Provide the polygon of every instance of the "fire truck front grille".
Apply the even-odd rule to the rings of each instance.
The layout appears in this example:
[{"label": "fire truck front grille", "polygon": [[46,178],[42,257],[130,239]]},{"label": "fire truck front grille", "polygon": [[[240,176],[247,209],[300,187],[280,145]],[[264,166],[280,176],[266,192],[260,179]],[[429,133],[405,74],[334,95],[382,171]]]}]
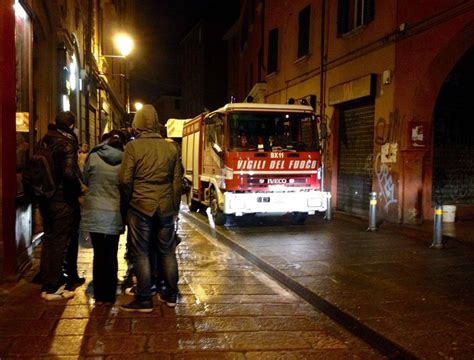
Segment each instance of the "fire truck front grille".
[{"label": "fire truck front grille", "polygon": [[292,176],[245,176],[241,178],[241,187],[262,188],[266,188],[272,185],[283,185],[291,187],[303,187],[308,186],[309,182],[310,176],[304,175],[296,175]]}]

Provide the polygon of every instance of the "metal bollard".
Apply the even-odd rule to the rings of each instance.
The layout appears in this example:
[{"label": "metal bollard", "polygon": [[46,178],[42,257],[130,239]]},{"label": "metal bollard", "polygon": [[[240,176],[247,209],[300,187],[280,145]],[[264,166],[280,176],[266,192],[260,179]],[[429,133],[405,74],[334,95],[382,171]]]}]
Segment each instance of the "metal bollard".
[{"label": "metal bollard", "polygon": [[442,240],[442,229],[443,214],[442,205],[437,205],[435,206],[434,215],[433,240],[433,241],[430,247],[433,248],[437,249],[441,249],[445,247]]},{"label": "metal bollard", "polygon": [[324,218],[324,219],[330,221],[332,216],[331,202],[331,198],[329,195],[326,199],[327,203],[327,207],[326,212]]},{"label": "metal bollard", "polygon": [[377,213],[377,193],[375,192],[371,192],[370,195],[369,217],[369,226],[367,230],[367,231],[371,231],[373,232],[377,231],[376,217]]}]

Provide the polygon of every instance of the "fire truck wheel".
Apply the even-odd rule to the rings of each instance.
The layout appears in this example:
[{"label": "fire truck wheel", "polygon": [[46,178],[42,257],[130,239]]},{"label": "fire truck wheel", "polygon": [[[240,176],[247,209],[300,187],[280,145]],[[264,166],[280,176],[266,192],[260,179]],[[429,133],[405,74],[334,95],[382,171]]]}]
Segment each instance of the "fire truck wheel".
[{"label": "fire truck wheel", "polygon": [[307,213],[301,212],[293,212],[292,217],[292,224],[295,225],[303,225],[305,222],[307,217]]},{"label": "fire truck wheel", "polygon": [[211,214],[213,218],[215,225],[224,225],[226,222],[226,216],[219,207],[217,197],[214,190],[211,190],[210,197],[210,204]]}]

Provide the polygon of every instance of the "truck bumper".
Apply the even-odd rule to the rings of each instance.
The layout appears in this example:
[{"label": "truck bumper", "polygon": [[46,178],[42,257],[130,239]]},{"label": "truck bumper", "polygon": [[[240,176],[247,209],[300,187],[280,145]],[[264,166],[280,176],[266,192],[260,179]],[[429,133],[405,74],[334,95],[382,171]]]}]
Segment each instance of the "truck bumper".
[{"label": "truck bumper", "polygon": [[271,192],[238,193],[224,192],[224,204],[223,209],[225,214],[234,214],[238,216],[250,213],[277,213],[304,212],[311,215],[316,212],[322,212],[326,211],[331,195],[329,192],[314,191],[304,191],[300,192]]}]

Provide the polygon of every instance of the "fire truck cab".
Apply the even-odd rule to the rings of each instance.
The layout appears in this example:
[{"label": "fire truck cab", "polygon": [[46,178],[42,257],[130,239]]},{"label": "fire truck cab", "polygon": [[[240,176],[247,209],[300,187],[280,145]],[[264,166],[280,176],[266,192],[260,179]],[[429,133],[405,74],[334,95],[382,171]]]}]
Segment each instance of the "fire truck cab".
[{"label": "fire truck cab", "polygon": [[321,188],[321,167],[320,144],[316,115],[311,107],[306,105],[241,103],[230,103],[215,111],[203,113],[186,122],[183,127],[182,156],[186,179],[191,185],[191,189],[187,196],[187,202],[191,211],[195,211],[202,205],[210,207],[211,215],[216,225],[224,224],[228,215],[261,214],[280,215],[292,213],[292,223],[303,224],[307,216],[327,210],[331,194]]}]

